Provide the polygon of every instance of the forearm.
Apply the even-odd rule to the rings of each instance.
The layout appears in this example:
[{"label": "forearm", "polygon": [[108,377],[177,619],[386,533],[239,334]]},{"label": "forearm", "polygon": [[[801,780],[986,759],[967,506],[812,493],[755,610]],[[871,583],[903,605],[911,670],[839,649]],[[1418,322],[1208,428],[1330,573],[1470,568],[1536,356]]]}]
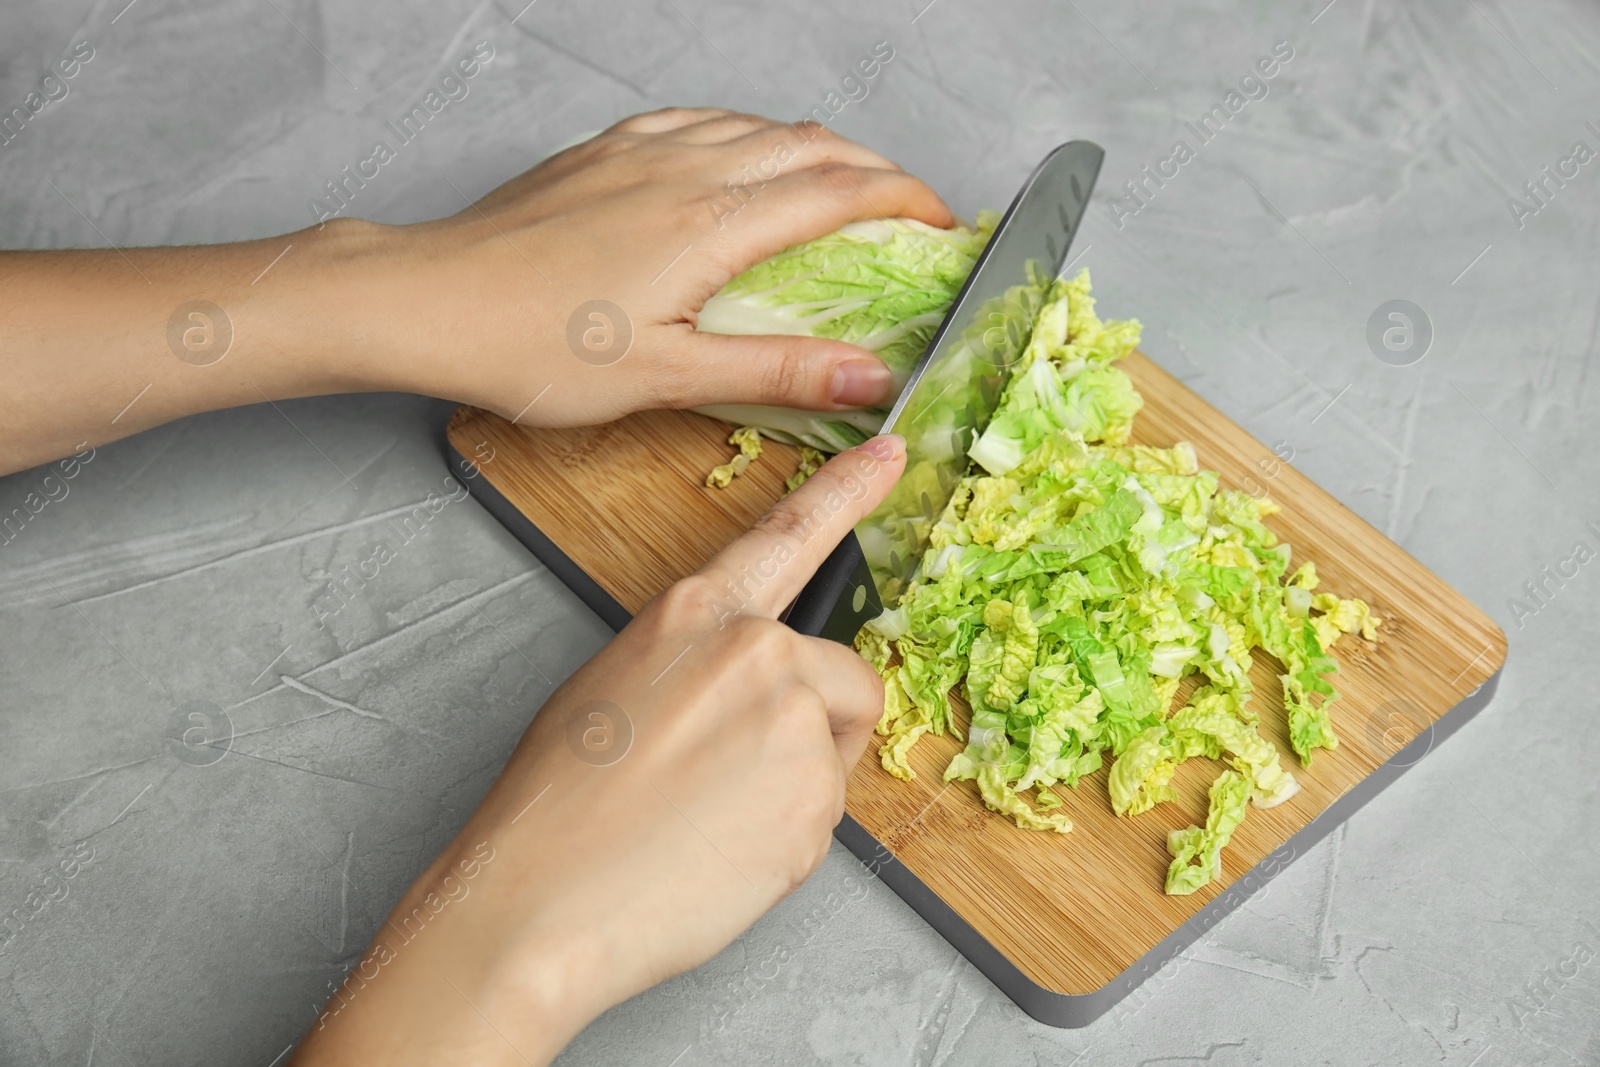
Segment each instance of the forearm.
[{"label": "forearm", "polygon": [[427,386],[418,357],[395,331],[392,310],[410,283],[388,267],[402,231],[357,220],[341,220],[323,227],[261,240],[211,246],[0,253],[0,474],[18,470],[196,412],[298,396],[366,390],[417,390]]},{"label": "forearm", "polygon": [[604,962],[587,928],[541,919],[541,902],[563,897],[544,864],[519,863],[484,839],[467,846],[459,839],[407,890],[362,957],[338,982],[288,1067],[375,1061],[400,1067],[447,1062],[527,1067],[550,1062],[576,1033],[607,1005]]},{"label": "forearm", "polygon": [[[0,253],[0,474],[74,453],[184,415],[271,399],[360,390],[405,390],[471,403],[528,425],[591,425],[647,408],[759,403],[833,412],[882,403],[893,376],[880,360],[850,343],[810,336],[722,337],[696,330],[699,308],[737,272],[789,246],[881,213],[948,227],[955,219],[932,191],[879,155],[821,130],[726,113],[670,110],[632,118],[507,183],[451,218],[394,228],[348,218],[280,237],[217,246]],[[736,218],[716,209],[752,158],[780,158],[786,162]]]}]

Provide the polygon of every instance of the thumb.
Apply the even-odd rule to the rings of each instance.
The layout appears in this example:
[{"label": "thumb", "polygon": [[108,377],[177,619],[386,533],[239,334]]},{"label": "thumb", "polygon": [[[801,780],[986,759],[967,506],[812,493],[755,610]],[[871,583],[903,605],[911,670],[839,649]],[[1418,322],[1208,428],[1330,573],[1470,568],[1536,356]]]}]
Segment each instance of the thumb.
[{"label": "thumb", "polygon": [[728,335],[694,332],[687,339],[674,393],[679,404],[686,407],[710,404],[753,403],[820,411],[872,406],[887,401],[893,384],[890,369],[872,353],[842,341],[804,336],[770,335]]}]

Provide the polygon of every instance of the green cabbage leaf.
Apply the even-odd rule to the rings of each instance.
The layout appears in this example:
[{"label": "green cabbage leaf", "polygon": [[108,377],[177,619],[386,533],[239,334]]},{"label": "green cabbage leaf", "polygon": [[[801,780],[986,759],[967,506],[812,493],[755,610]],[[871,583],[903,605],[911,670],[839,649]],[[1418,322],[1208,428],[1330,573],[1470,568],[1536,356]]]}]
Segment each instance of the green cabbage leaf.
[{"label": "green cabbage leaf", "polygon": [[741,426],[756,426],[767,436],[833,453],[856,445],[878,432],[889,410],[962,287],[1000,218],[995,212],[980,212],[975,226],[942,230],[908,218],[854,222],[829,235],[790,248],[738,274],[706,302],[697,319],[698,330],[722,334],[805,335],[843,340],[873,352],[889,366],[895,386],[882,406],[826,413],[759,405],[712,405],[697,410]]},{"label": "green cabbage leaf", "polygon": [[[1374,641],[1380,621],[1363,601],[1317,592],[1318,576],[1309,562],[1290,573],[1290,551],[1265,522],[1278,508],[1266,497],[1223,488],[1186,442],[1163,447],[1128,443],[1143,400],[1118,362],[1138,344],[1139,323],[1098,318],[1087,271],[1054,283],[993,418],[970,450],[971,465],[935,524],[918,574],[898,606],[864,628],[857,644],[886,677],[881,762],[896,776],[910,778],[909,753],[922,737],[952,733],[965,742],[944,770],[945,781],[973,781],[984,804],[1025,829],[1070,831],[1063,792],[1103,769],[1112,809],[1132,818],[1179,797],[1181,767],[1190,760],[1216,761],[1222,768],[1211,784],[1206,822],[1171,834],[1167,893],[1190,894],[1219,877],[1225,847],[1249,808],[1291,802],[1300,787],[1274,743],[1261,733],[1250,673],[1258,648],[1279,660],[1285,719],[1281,725],[1302,765],[1319,749],[1336,747],[1332,644],[1346,633]],[[963,739],[951,693],[959,693],[972,713]]]}]

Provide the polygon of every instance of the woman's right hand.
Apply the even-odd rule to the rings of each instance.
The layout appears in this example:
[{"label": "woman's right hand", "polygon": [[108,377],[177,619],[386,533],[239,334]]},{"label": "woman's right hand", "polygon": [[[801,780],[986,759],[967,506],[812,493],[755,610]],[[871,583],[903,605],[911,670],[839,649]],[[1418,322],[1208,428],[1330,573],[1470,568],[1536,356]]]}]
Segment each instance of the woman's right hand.
[{"label": "woman's right hand", "polygon": [[776,619],[840,539],[884,497],[904,468],[903,442],[891,434],[836,456],[701,571],[669,588],[552,695],[459,836],[413,885],[300,1049],[296,1064],[353,1061],[358,1054],[382,1063],[543,1063],[605,1008],[708,959],[817,869],[843,811],[846,782],[882,710],[879,676],[848,647],[795,633]]}]

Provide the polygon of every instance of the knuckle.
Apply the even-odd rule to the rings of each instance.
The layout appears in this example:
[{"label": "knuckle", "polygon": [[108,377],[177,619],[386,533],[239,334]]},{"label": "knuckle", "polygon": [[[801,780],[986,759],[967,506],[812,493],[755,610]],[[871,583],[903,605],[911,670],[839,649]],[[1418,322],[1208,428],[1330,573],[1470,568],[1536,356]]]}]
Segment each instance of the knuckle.
[{"label": "knuckle", "polygon": [[767,537],[787,542],[801,540],[810,532],[811,516],[808,512],[801,511],[790,503],[784,502],[776,506],[756,520],[752,529]]},{"label": "knuckle", "polygon": [[688,114],[688,109],[677,106],[669,106],[632,116],[619,122],[614,128],[633,129],[644,127],[648,128],[656,126],[658,120],[682,121]]},{"label": "knuckle", "polygon": [[[789,627],[774,620],[756,616],[744,616],[738,634],[739,648],[745,659],[769,672],[786,669],[794,660],[794,643],[797,636]],[[786,698],[781,703],[786,706],[796,702],[791,698]]]},{"label": "knuckle", "polygon": [[[717,650],[713,670],[716,683],[741,691],[749,691],[752,678],[769,678],[781,674],[782,657],[787,653],[781,648],[782,625],[759,616],[743,613],[741,604],[733,603],[713,637]],[[786,698],[781,690],[768,698],[774,705],[781,706]]]},{"label": "knuckle", "polygon": [[802,354],[794,349],[779,345],[769,347],[761,377],[761,387],[766,400],[779,402],[797,397],[808,382],[807,363]]},{"label": "knuckle", "polygon": [[579,149],[585,149],[591,154],[597,156],[608,156],[618,154],[638,144],[643,135],[614,127],[573,147]]},{"label": "knuckle", "polygon": [[698,385],[696,374],[699,353],[694,349],[698,339],[692,327],[679,323],[654,327],[652,342],[655,358],[636,372],[636,377],[628,388],[639,396],[634,408],[650,409],[679,408],[689,405]]},{"label": "knuckle", "polygon": [[605,133],[625,133],[635,131],[648,124],[653,117],[659,115],[660,111],[654,112],[643,112],[623,118],[606,129]]},{"label": "knuckle", "polygon": [[679,633],[692,629],[698,629],[716,620],[720,609],[719,591],[714,580],[705,574],[697,573],[680,580],[667,588],[658,598],[652,608],[653,617],[660,632]]},{"label": "knuckle", "polygon": [[885,698],[885,687],[882,677],[862,660],[861,665],[868,675],[862,679],[863,690],[867,695],[867,699],[858,706],[851,709],[852,725],[860,730],[874,726],[881,716]]},{"label": "knuckle", "polygon": [[809,172],[812,182],[822,190],[837,195],[858,195],[862,178],[857,167],[850,164],[835,160],[830,160],[813,167]]},{"label": "knuckle", "polygon": [[808,118],[800,120],[794,124],[798,133],[808,141],[836,142],[841,139],[834,131],[815,119]]},{"label": "knuckle", "polygon": [[768,125],[768,121],[756,115],[740,112],[729,112],[718,117],[716,121],[719,125],[734,130],[748,132],[763,128]]},{"label": "knuckle", "polygon": [[[737,214],[736,206],[729,198],[725,190],[718,188],[688,196],[682,201],[678,212],[684,227],[699,231],[704,230],[709,224],[716,231],[726,226],[729,218]],[[718,242],[706,241],[702,252],[710,254],[718,269],[727,269],[728,251]]]}]

